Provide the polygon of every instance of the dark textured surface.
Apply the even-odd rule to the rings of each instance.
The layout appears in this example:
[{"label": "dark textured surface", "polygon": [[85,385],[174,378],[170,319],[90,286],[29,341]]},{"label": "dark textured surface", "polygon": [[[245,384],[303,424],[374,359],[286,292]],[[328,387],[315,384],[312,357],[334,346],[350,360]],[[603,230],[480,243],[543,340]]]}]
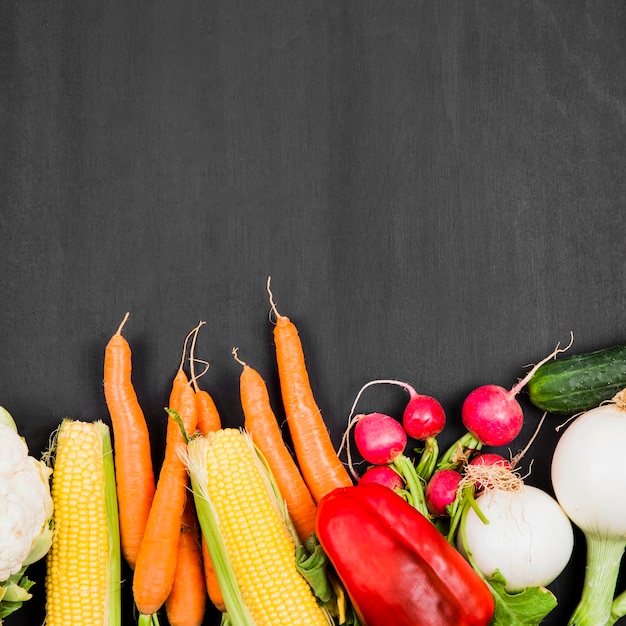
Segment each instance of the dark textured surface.
[{"label": "dark textured surface", "polygon": [[[213,395],[227,425],[241,425],[237,366],[230,349],[264,374],[279,412],[266,280],[269,275],[280,312],[291,317],[300,329],[316,395],[333,436],[338,441],[359,386],[371,378],[400,378],[439,398],[449,414],[446,442],[461,432],[459,406],[472,387],[488,381],[510,387],[533,363],[574,334],[574,351],[584,351],[626,342],[624,241],[626,92],[626,19],[622,2],[540,2],[176,2],[7,1],[0,4],[0,210],[1,264],[0,403],[10,409],[35,455],[42,451],[61,417],[107,418],[101,383],[104,346],[127,310],[132,314],[124,332],[134,351],[135,383],[154,436],[155,458],[160,458],[165,422],[164,406],[187,332],[205,319],[197,350],[212,366],[202,382]],[[571,566],[553,587],[562,604],[545,623],[564,624],[579,594],[584,560],[580,546]],[[529,481],[549,489],[549,462],[557,434],[550,419],[529,454],[534,460]],[[398,413],[405,399],[400,390],[386,387],[366,393],[360,407]],[[43,622],[41,564],[34,599],[7,626]],[[538,413],[526,405],[528,421],[517,448],[521,448],[537,424]],[[133,623],[126,585],[127,623]]]}]

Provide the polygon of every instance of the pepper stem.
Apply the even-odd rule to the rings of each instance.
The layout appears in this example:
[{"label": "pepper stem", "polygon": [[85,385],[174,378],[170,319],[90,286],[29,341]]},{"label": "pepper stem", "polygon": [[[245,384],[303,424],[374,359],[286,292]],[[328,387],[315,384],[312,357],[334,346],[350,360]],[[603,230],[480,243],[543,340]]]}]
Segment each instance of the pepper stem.
[{"label": "pepper stem", "polygon": [[611,624],[611,610],[621,561],[626,545],[626,541],[598,537],[587,533],[586,537],[587,549],[587,559],[585,577],[580,601],[569,621],[567,626],[593,626]]}]

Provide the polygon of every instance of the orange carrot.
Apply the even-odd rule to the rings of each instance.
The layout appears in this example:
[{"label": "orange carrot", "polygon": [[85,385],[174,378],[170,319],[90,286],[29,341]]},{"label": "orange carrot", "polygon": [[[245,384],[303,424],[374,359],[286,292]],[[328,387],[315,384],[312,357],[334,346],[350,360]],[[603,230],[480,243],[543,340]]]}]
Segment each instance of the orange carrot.
[{"label": "orange carrot", "polygon": [[[186,445],[179,426],[174,419],[170,417],[167,427],[164,459],[159,476],[153,502],[138,556],[133,579],[133,595],[138,609],[142,616],[149,616],[157,612],[165,602],[172,588],[175,575],[178,545],[180,534],[181,521],[187,494],[188,477],[185,465],[179,454]],[[187,433],[195,433],[197,421],[194,390],[188,381],[181,364],[173,382],[169,405],[180,417]],[[150,623],[144,619],[142,623]]]},{"label": "orange carrot", "polygon": [[336,453],[331,439],[312,391],[304,357],[301,341],[296,327],[289,318],[278,314],[267,280],[272,310],[276,318],[274,337],[281,393],[288,425],[298,463],[304,479],[315,501],[319,502],[321,498],[335,488],[349,486],[353,484],[349,474]]},{"label": "orange carrot", "polygon": [[131,379],[132,357],[130,346],[120,333],[129,316],[127,312],[121,324],[106,346],[104,360],[104,391],[106,403],[111,417],[115,449],[115,463],[122,553],[129,566],[134,569],[149,513],[155,490],[155,482],[148,428]]},{"label": "orange carrot", "polygon": [[243,367],[240,379],[240,392],[245,428],[250,434],[254,442],[265,457],[274,476],[279,490],[284,500],[297,532],[302,542],[306,541],[315,529],[315,520],[316,506],[312,496],[289,450],[285,444],[275,415],[272,409],[266,383],[258,372],[244,362],[238,359],[234,350],[235,358]]},{"label": "orange carrot", "polygon": [[201,626],[205,613],[207,593],[206,589],[199,536],[199,531],[193,498],[188,496],[181,520],[181,529],[178,546],[176,568],[173,586],[166,601],[166,613],[170,626]]},{"label": "orange carrot", "polygon": [[[195,348],[197,333],[193,338],[191,348],[191,380],[194,388],[197,417],[197,428],[201,433],[205,434],[221,429],[221,418],[212,396],[206,391],[199,388],[195,371]],[[225,604],[205,538],[202,535],[201,540],[202,557],[206,590],[211,601],[220,612],[226,612]]]},{"label": "orange carrot", "polygon": [[[199,375],[196,375],[195,368],[195,364],[197,360],[195,357],[195,348],[197,337],[197,331],[193,336],[190,351],[190,360],[191,380],[195,393],[197,412],[197,429],[204,434],[221,429],[221,419],[214,401],[209,393],[199,388],[197,381],[206,370]],[[205,323],[201,321],[196,330],[198,330]],[[208,370],[208,363],[203,362]]]}]

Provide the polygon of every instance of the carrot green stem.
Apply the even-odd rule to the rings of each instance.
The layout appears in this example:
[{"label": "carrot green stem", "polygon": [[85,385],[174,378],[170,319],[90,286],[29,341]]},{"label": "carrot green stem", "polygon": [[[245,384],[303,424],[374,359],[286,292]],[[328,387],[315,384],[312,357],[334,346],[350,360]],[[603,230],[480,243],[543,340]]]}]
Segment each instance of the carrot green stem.
[{"label": "carrot green stem", "polygon": [[165,406],[165,410],[168,414],[178,425],[181,431],[182,437],[186,445],[189,441],[189,436],[186,430],[182,419],[178,413],[173,409],[166,407]]},{"label": "carrot green stem", "polygon": [[587,551],[585,576],[582,594],[580,601],[569,621],[567,626],[592,626],[612,624],[611,613],[620,565],[626,544],[622,539],[601,538],[588,532],[586,536]]}]

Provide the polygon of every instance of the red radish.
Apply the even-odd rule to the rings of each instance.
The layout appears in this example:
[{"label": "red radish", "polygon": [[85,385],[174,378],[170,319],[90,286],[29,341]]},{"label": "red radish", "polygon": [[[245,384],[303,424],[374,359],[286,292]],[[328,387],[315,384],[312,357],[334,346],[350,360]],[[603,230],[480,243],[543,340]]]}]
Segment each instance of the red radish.
[{"label": "red radish", "polygon": [[447,507],[455,501],[458,492],[459,486],[463,478],[461,474],[457,471],[452,469],[443,469],[435,472],[428,483],[425,493],[426,501],[428,508],[433,515],[440,517],[448,515]]},{"label": "red radish", "polygon": [[501,455],[494,453],[483,453],[471,460],[469,464],[465,466],[465,478],[468,482],[473,483],[477,493],[487,488],[493,488],[494,484],[501,484],[504,476],[511,475],[513,468],[513,463]]},{"label": "red radish", "polygon": [[461,414],[463,423],[469,432],[477,438],[484,445],[496,447],[506,445],[515,439],[522,429],[524,418],[522,408],[515,398],[532,377],[539,367],[559,353],[568,349],[560,350],[557,345],[556,349],[532,368],[527,375],[509,390],[494,384],[483,385],[473,390],[467,397],[462,405]]},{"label": "red radish", "polygon": [[407,436],[401,424],[391,416],[380,413],[371,413],[364,415],[357,416],[358,420],[354,432],[356,446],[363,459],[370,463],[377,465],[385,465],[394,461],[398,456],[404,452],[407,442]]},{"label": "red radish", "polygon": [[[396,380],[383,379],[369,381],[359,390],[351,409],[347,427],[343,434],[338,454],[345,448],[348,468],[355,480],[359,482],[359,477],[353,466],[351,455],[351,430],[355,427],[355,441],[363,458],[371,463],[378,465],[392,464],[406,485],[406,500],[425,516],[429,515],[424,496],[423,481],[411,460],[403,454],[408,438],[407,433],[403,426],[393,418],[379,413],[354,415],[356,406],[363,392],[369,387],[376,384],[393,384],[403,388],[410,394],[409,402],[405,409],[406,421],[410,424],[416,425],[421,415],[424,422],[430,422],[430,428],[422,427],[420,434],[426,442],[431,441],[430,450],[437,449],[432,444],[435,435],[443,428],[442,417],[445,424],[445,414],[437,409],[438,403],[432,398],[418,394],[413,387],[406,383]],[[431,473],[430,469],[422,466],[421,471]],[[375,426],[380,427],[381,432],[377,432]],[[387,435],[391,440],[384,440]],[[412,431],[418,433],[417,427]],[[366,423],[371,420],[371,424]]]},{"label": "red radish", "polygon": [[501,455],[496,453],[482,453],[472,459],[469,464],[475,466],[495,466],[493,465],[501,466],[507,469],[511,470],[512,466],[511,462]]},{"label": "red radish", "polygon": [[355,399],[351,409],[347,428],[342,437],[339,454],[345,446],[348,459],[348,464],[354,477],[358,478],[351,465],[350,442],[350,431],[363,415],[354,416],[356,406],[362,394],[367,388],[376,384],[390,384],[402,387],[409,393],[409,401],[403,413],[403,425],[405,432],[409,437],[420,440],[426,440],[437,435],[443,429],[446,420],[445,413],[439,402],[432,397],[420,394],[409,384],[401,381],[390,379],[380,379],[370,381],[361,387]]},{"label": "red radish", "polygon": [[392,467],[385,465],[371,466],[363,475],[360,479],[358,485],[375,482],[376,483],[381,484],[395,491],[403,489],[405,484],[403,478]]},{"label": "red radish", "polygon": [[509,391],[497,385],[491,384],[478,387],[469,394],[462,405],[461,414],[463,423],[469,432],[485,445],[490,446],[503,446],[515,439],[522,429],[524,418],[522,408],[516,400],[517,391]]},{"label": "red radish", "polygon": [[445,412],[442,406],[436,399],[429,396],[417,394],[411,387],[409,390],[410,400],[405,409],[403,416],[403,426],[409,437],[414,439],[423,441],[439,434],[444,428],[446,421],[446,417]]}]

